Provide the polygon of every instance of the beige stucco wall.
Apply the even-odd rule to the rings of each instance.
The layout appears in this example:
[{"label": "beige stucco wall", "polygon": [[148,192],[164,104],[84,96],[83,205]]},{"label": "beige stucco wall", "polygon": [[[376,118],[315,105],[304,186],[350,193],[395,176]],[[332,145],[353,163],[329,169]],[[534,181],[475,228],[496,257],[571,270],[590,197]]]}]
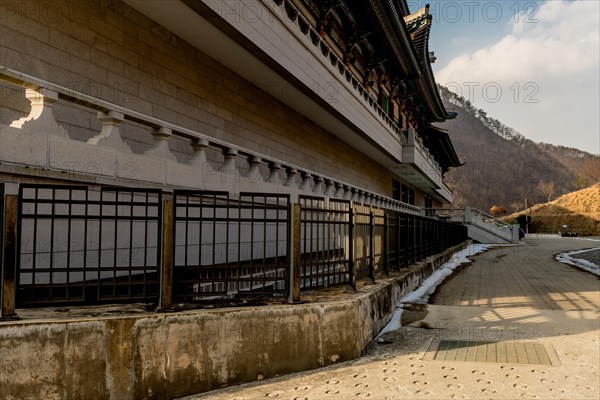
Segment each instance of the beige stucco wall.
[{"label": "beige stucco wall", "polygon": [[433,199],[432,206],[434,208],[440,208],[444,205],[441,202],[435,199]]},{"label": "beige stucco wall", "polygon": [[420,190],[415,188],[415,205],[418,207],[424,207],[425,203],[425,194],[424,192]]},{"label": "beige stucco wall", "polygon": [[[230,142],[385,195],[391,195],[391,173],[375,162],[266,93],[254,86],[124,3],[114,0],[95,1],[81,0],[48,3],[42,0],[19,2],[1,0],[0,51],[0,64],[34,76]],[[86,140],[98,132],[100,125],[95,115],[81,111],[75,112],[64,105],[58,105],[55,112],[57,119],[67,130],[72,138]],[[23,95],[23,90],[3,84],[0,88],[0,124],[7,124],[16,118],[27,114],[29,106]],[[151,136],[142,133],[134,127],[126,127],[124,135],[134,152],[142,152],[150,146]],[[170,143],[181,160],[192,150],[182,143]]]}]

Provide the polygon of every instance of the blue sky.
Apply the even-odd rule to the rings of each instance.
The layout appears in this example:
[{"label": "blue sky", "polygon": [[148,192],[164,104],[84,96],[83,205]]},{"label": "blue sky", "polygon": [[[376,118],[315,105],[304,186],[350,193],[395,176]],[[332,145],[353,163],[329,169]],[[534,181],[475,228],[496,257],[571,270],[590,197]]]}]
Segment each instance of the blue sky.
[{"label": "blue sky", "polygon": [[514,128],[530,139],[578,148],[596,154],[600,154],[600,0],[500,1],[409,1],[411,12],[429,3],[433,21],[429,49],[435,52],[437,60],[433,67],[437,81],[472,101],[476,107],[484,109],[491,116]]}]

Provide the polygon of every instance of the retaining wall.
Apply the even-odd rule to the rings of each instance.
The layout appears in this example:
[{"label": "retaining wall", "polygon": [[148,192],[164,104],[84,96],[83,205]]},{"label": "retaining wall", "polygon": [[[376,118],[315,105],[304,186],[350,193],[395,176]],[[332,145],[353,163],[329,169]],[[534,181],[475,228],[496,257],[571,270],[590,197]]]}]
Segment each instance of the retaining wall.
[{"label": "retaining wall", "polygon": [[338,301],[317,301],[311,303],[179,312],[172,314],[150,314],[55,320],[25,320],[0,322],[0,399],[157,399],[174,398],[203,392],[231,385],[265,379],[284,374],[313,369],[357,358],[387,323],[402,296],[416,287],[466,244],[465,243],[415,265],[393,277],[379,280],[377,284],[363,287],[357,293],[342,296]]}]

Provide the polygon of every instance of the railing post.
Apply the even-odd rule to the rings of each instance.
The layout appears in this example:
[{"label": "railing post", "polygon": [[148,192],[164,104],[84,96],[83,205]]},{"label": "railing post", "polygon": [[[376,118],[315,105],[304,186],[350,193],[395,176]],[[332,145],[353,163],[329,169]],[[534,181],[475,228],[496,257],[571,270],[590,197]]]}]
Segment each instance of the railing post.
[{"label": "railing post", "polygon": [[319,195],[323,195],[325,192],[324,181],[323,177],[319,176],[313,176],[314,184],[313,192]]},{"label": "railing post", "polygon": [[63,127],[56,122],[53,112],[53,107],[59,98],[59,94],[53,90],[41,87],[27,88],[25,92],[27,98],[31,104],[31,109],[28,116],[12,122],[9,126],[33,133],[44,133],[55,136],[61,137],[69,140],[69,136]]},{"label": "railing post", "polygon": [[429,244],[428,229],[427,222],[424,217],[419,217],[420,235],[421,246],[420,247],[420,260],[422,260],[426,258]]},{"label": "railing post", "polygon": [[431,220],[427,220],[426,224],[427,230],[428,244],[427,248],[426,257],[428,257],[431,255],[435,254],[437,249],[437,238],[435,229],[434,225]]},{"label": "railing post", "polygon": [[290,254],[289,260],[290,266],[290,277],[288,303],[300,303],[301,283],[300,243],[301,239],[301,205],[297,203],[290,204],[289,218],[290,224],[289,247],[288,254]]},{"label": "railing post", "polygon": [[298,173],[297,169],[292,167],[287,167],[286,170],[286,180],[284,184],[284,186],[289,186],[296,185],[296,180]]},{"label": "railing post", "polygon": [[423,217],[419,217],[420,235],[421,246],[420,247],[420,261],[426,258],[428,254],[429,241],[428,230],[428,225],[427,220]]},{"label": "railing post", "polygon": [[352,205],[351,203],[349,210],[349,237],[348,246],[349,260],[348,281],[346,285],[346,292],[355,292],[354,269],[354,264],[355,266],[354,257],[354,214]]},{"label": "railing post", "polygon": [[369,215],[369,266],[368,271],[367,284],[374,284],[375,282],[374,249],[374,231],[375,225],[374,214],[371,208]]},{"label": "railing post", "polygon": [[384,228],[382,249],[383,255],[383,270],[381,271],[381,275],[384,276],[389,276],[388,269],[388,227],[389,229],[388,220],[388,214],[384,212],[383,216],[384,220]]},{"label": "railing post", "polygon": [[155,158],[162,159],[166,159],[172,161],[176,161],[175,155],[171,152],[168,141],[172,134],[172,129],[164,127],[160,127],[153,130],[152,134],[154,138],[153,144],[151,148],[144,152],[144,155]]},{"label": "railing post", "polygon": [[423,240],[422,235],[423,231],[422,226],[422,221],[420,216],[415,216],[415,233],[416,231],[415,237],[416,259],[416,261],[421,261],[422,259],[422,252]]},{"label": "railing post", "polygon": [[249,167],[248,171],[245,178],[254,183],[260,182],[264,181],[260,172],[260,165],[262,161],[262,157],[252,156],[248,156],[247,160]]},{"label": "railing post", "polygon": [[446,223],[440,222],[438,222],[438,230],[439,250],[438,252],[444,251],[446,250],[448,246],[446,244],[446,232],[447,230]]},{"label": "railing post", "polygon": [[412,250],[411,223],[411,215],[407,214],[405,217],[405,245],[404,243],[405,248],[404,253],[405,251],[405,266],[412,264],[412,255],[411,248]]},{"label": "railing post", "polygon": [[172,304],[173,274],[174,251],[174,239],[173,235],[174,215],[174,199],[163,199],[162,234],[162,258],[160,272],[160,287],[159,302],[156,312],[170,312],[174,311]]},{"label": "railing post", "polygon": [[471,223],[472,217],[471,212],[471,208],[469,207],[465,207],[464,212],[464,223]]},{"label": "railing post", "polygon": [[434,254],[436,254],[440,252],[442,247],[441,245],[440,224],[439,222],[435,221],[431,222],[434,238],[434,245],[435,243],[434,250]]},{"label": "railing post", "polygon": [[417,233],[416,222],[417,224],[416,215],[415,217],[414,215],[409,218],[412,219],[412,242],[411,240],[412,248],[412,260],[411,264],[415,264],[417,260],[417,254],[416,250],[417,246],[417,242],[416,231]]},{"label": "railing post", "polygon": [[335,184],[333,180],[331,179],[326,179],[325,182],[325,196],[328,197],[334,197],[336,192],[335,188]]},{"label": "railing post", "polygon": [[18,195],[6,195],[4,201],[4,209],[0,210],[4,213],[3,223],[0,227],[3,231],[3,247],[1,264],[0,299],[1,303],[0,312],[0,320],[15,320],[19,318],[15,311],[16,303],[16,292],[18,249],[17,247],[18,229]]},{"label": "railing post", "polygon": [[420,216],[415,216],[415,251],[416,255],[415,258],[415,262],[420,261],[422,260],[421,253],[421,248],[423,244],[422,237],[422,222],[420,218]]},{"label": "railing post", "polygon": [[91,138],[86,142],[89,144],[110,148],[127,153],[131,153],[131,150],[129,146],[122,138],[120,131],[120,126],[124,119],[124,114],[112,111],[104,112],[98,111],[98,118],[101,122],[102,126],[100,134],[99,134]]},{"label": "railing post", "polygon": [[275,185],[281,185],[285,182],[281,182],[280,171],[282,168],[281,164],[276,162],[271,162],[268,164],[269,170],[269,175],[267,179],[268,182]]},{"label": "railing post", "polygon": [[335,188],[336,190],[334,196],[336,198],[342,199],[343,198],[345,193],[343,184],[336,182],[335,184]]},{"label": "railing post", "polygon": [[421,240],[422,246],[421,244],[420,259],[423,260],[428,256],[430,243],[429,230],[428,222],[425,217],[420,216],[420,234]]},{"label": "railing post", "polygon": [[344,192],[343,199],[346,200],[351,201],[353,200],[352,195],[352,190],[350,186],[346,185],[344,185]]},{"label": "railing post", "polygon": [[[401,256],[400,258],[401,252],[401,219],[400,214],[396,215],[396,267],[397,271],[399,271],[401,267]],[[404,258],[404,251],[402,251],[402,258]]]},{"label": "railing post", "polygon": [[[430,222],[428,219],[423,219],[422,222],[423,231],[422,236],[425,244],[424,247],[424,252],[422,252],[423,258],[427,258],[429,255],[433,254],[434,247],[432,234]],[[426,217],[421,217],[424,218]]]},{"label": "railing post", "polygon": [[435,221],[433,221],[432,220],[430,230],[431,228],[434,242],[433,250],[433,254],[435,254],[439,253],[441,249],[440,234],[439,224]]},{"label": "railing post", "polygon": [[[209,166],[206,155],[207,150],[210,145],[208,140],[204,139],[199,139],[191,142],[192,152],[192,156],[190,162],[191,165],[198,167],[202,170],[205,176],[206,168]],[[204,175],[203,177],[203,181],[206,180]]]},{"label": "railing post", "polygon": [[425,244],[423,237],[423,221],[421,217],[417,215],[416,220],[417,221],[418,221],[417,229],[418,235],[417,244],[418,242],[418,261],[421,261],[423,258],[423,247]]},{"label": "railing post", "polygon": [[517,226],[513,226],[511,230],[512,236],[512,243],[519,243],[520,240],[519,235],[519,229]]}]

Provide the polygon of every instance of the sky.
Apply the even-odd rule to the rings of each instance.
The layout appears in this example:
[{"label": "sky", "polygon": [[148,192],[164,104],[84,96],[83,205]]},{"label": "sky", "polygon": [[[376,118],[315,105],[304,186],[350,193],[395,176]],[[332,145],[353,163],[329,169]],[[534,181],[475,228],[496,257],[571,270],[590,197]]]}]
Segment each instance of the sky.
[{"label": "sky", "polygon": [[433,21],[430,39],[430,51],[434,51],[437,59],[432,66],[437,82],[468,99],[478,108],[484,109],[489,117],[494,117],[532,140],[577,148],[595,154],[600,154],[600,0],[496,1],[409,1],[411,13],[429,3]]}]

